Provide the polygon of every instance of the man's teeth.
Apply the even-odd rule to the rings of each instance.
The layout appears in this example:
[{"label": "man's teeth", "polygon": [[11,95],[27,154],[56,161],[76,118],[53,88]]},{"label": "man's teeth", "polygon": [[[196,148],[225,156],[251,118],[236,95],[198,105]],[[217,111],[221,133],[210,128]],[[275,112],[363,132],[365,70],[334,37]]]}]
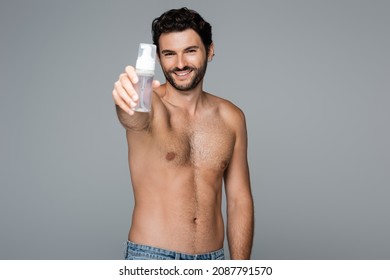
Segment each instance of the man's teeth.
[{"label": "man's teeth", "polygon": [[176,73],[176,75],[180,76],[184,76],[190,73],[190,71],[183,73]]}]

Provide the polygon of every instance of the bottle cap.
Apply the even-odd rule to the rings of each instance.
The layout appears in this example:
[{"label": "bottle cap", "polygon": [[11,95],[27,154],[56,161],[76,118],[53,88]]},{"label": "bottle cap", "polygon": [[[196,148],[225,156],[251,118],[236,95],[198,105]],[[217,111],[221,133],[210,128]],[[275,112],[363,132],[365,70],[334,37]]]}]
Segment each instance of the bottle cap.
[{"label": "bottle cap", "polygon": [[136,69],[140,69],[150,71],[154,71],[155,69],[156,48],[157,47],[153,44],[148,44],[142,43],[139,45],[138,58],[136,62]]}]

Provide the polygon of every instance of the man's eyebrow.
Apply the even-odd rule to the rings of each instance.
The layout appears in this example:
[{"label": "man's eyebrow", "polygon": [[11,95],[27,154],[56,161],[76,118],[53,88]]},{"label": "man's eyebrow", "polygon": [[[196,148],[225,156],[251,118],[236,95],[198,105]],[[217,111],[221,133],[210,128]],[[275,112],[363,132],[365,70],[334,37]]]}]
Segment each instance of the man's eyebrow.
[{"label": "man's eyebrow", "polygon": [[188,47],[184,50],[187,51],[191,49],[199,49],[199,46],[195,45]]},{"label": "man's eyebrow", "polygon": [[176,53],[172,50],[162,50],[161,52],[162,54],[169,53]]},{"label": "man's eyebrow", "polygon": [[[194,46],[190,46],[184,49],[184,51],[187,51],[193,49],[199,49],[200,47],[196,45],[192,45]],[[162,54],[169,53],[176,53],[175,51],[167,49],[161,51]]]}]

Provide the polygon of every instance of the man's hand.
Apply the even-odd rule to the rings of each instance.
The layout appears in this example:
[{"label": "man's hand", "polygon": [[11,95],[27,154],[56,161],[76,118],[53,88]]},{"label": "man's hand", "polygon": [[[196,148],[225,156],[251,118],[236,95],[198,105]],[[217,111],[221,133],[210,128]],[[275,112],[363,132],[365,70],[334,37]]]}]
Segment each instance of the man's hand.
[{"label": "man's hand", "polygon": [[[115,104],[119,106],[122,110],[126,112],[130,115],[134,115],[134,109],[137,104],[139,100],[139,97],[133,85],[138,82],[138,78],[135,71],[134,67],[130,66],[127,66],[124,73],[120,74],[119,79],[114,84],[114,88],[112,94]],[[160,86],[160,82],[154,79],[153,84],[154,89]]]}]

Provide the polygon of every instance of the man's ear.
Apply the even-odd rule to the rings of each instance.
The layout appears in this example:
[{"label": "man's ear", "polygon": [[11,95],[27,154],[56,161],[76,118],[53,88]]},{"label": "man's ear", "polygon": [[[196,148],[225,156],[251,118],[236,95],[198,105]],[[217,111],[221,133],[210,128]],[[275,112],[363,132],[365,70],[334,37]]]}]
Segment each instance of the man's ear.
[{"label": "man's ear", "polygon": [[208,63],[209,61],[210,63],[215,55],[214,48],[214,44],[213,41],[209,47],[208,56]]}]

